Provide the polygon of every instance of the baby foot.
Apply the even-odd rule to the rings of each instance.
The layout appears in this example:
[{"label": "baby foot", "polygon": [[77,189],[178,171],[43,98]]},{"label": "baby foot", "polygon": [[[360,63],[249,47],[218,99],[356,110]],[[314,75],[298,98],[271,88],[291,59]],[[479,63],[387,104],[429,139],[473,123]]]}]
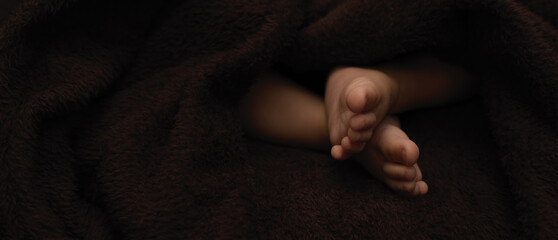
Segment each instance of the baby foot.
[{"label": "baby foot", "polygon": [[330,139],[332,145],[331,152],[332,157],[336,159],[347,159],[353,154],[363,150],[367,141],[371,138],[373,130],[390,109],[397,97],[398,89],[397,83],[387,75],[380,71],[353,67],[336,68],[330,76],[327,83],[325,97],[326,110],[327,114]]},{"label": "baby foot", "polygon": [[422,174],[417,164],[419,154],[419,150],[416,144],[410,140],[406,134],[400,129],[398,120],[394,117],[388,116],[377,126],[374,135],[367,144],[364,151],[355,156],[356,160],[362,164],[370,173],[378,179],[383,181],[391,188],[396,191],[406,195],[415,196],[427,194],[428,186],[422,179]]}]

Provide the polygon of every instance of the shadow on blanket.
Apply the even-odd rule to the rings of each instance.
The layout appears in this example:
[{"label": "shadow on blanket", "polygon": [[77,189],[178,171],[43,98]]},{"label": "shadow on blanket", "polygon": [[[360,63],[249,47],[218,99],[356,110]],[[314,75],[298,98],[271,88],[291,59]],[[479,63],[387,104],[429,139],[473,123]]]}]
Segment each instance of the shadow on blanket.
[{"label": "shadow on blanket", "polygon": [[[210,239],[219,238],[296,239],[392,239],[473,238],[508,239],[515,238],[548,239],[558,236],[558,25],[556,1],[476,0],[448,1],[421,0],[413,1],[243,1],[239,0],[141,1],[28,0],[15,7],[0,25],[0,239]],[[447,107],[411,112],[402,115],[403,127],[421,149],[420,163],[431,190],[425,197],[410,199],[398,196],[351,161],[334,161],[325,153],[272,145],[244,136],[235,107],[259,71],[279,62],[300,76],[313,72],[322,73],[337,65],[368,66],[406,54],[426,51],[448,56],[466,66],[483,85],[480,95],[469,101]],[[301,84],[319,86],[324,78],[304,78]]]}]

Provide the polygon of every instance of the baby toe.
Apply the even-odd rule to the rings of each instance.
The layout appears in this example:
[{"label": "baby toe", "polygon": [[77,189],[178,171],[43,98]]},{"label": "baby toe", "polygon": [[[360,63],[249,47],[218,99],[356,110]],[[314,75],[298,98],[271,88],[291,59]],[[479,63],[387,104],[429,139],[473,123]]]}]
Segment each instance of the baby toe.
[{"label": "baby toe", "polygon": [[349,138],[348,136],[347,136],[342,139],[341,144],[343,150],[349,153],[354,153],[361,152],[364,148],[366,144],[366,142],[352,142]]},{"label": "baby toe", "polygon": [[416,187],[418,190],[418,194],[416,195],[425,195],[428,191],[429,187],[428,189],[428,185],[426,182],[422,181],[419,181],[416,183],[417,187]]},{"label": "baby toe", "polygon": [[349,122],[349,127],[354,130],[359,131],[365,130],[373,127],[373,123],[374,124],[376,120],[376,115],[372,112],[368,112],[370,113],[362,114],[358,114],[352,117]]},{"label": "baby toe", "polygon": [[348,159],[349,156],[346,151],[344,151],[342,146],[340,145],[334,145],[331,149],[331,156],[335,159],[340,160],[344,160]]},{"label": "baby toe", "polygon": [[386,180],[386,184],[391,188],[396,191],[398,191],[405,194],[410,194],[412,195],[417,191],[415,190],[416,186],[416,182],[414,181],[401,181],[387,178]]},{"label": "baby toe", "polygon": [[368,141],[371,138],[372,134],[372,129],[370,129],[363,131],[356,131],[352,129],[349,129],[348,132],[348,136],[350,141],[356,143]]},{"label": "baby toe", "polygon": [[419,152],[418,148],[415,143],[411,141],[406,137],[395,137],[392,142],[388,143],[389,145],[384,153],[386,154],[391,161],[409,166],[413,166],[417,161],[419,156]]},{"label": "baby toe", "polygon": [[405,164],[411,166],[411,165],[415,165],[419,157],[420,152],[418,146],[412,141],[406,137],[405,136],[405,141],[402,142],[402,147],[401,161]]},{"label": "baby toe", "polygon": [[396,180],[409,181],[416,180],[417,176],[417,172],[415,167],[411,167],[395,163],[390,162],[386,162],[383,166],[383,169],[385,176]]},{"label": "baby toe", "polygon": [[414,164],[413,167],[415,168],[416,172],[416,176],[415,180],[417,181],[421,181],[422,179],[422,174],[420,169],[418,165],[419,164]]},{"label": "baby toe", "polygon": [[370,79],[363,77],[358,77],[354,79],[346,92],[347,107],[354,113],[359,113],[371,110],[378,102],[379,97],[378,92],[374,85]]}]

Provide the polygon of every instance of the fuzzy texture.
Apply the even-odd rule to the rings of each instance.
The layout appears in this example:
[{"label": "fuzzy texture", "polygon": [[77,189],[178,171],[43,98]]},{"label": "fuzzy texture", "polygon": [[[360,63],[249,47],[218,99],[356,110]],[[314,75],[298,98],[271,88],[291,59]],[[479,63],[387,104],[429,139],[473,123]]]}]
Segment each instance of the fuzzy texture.
[{"label": "fuzzy texture", "polygon": [[[27,0],[15,5],[10,14],[0,19],[0,81],[0,239],[418,239],[548,239],[558,236],[558,27],[556,1],[473,0],[447,1],[426,0],[406,1],[299,1],[239,0],[145,1]],[[285,69],[302,84],[320,89],[326,72],[338,65],[369,66],[418,51],[439,54],[465,66],[481,84],[481,94],[469,101],[450,106],[402,114],[403,128],[421,149],[420,164],[431,192],[420,198],[406,198],[395,194],[352,161],[333,161],[327,153],[277,146],[252,139],[244,134],[236,108],[257,74],[272,65]]]}]

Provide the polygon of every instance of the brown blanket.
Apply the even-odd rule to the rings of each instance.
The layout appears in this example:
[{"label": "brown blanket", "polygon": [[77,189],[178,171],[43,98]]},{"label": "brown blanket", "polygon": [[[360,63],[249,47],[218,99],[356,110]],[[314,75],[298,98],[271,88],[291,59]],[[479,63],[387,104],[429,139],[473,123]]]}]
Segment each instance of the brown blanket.
[{"label": "brown blanket", "polygon": [[[507,239],[514,238],[549,239],[558,235],[558,1],[485,0],[438,1],[434,0],[387,1],[374,0],[258,1],[229,0],[151,1],[24,0],[0,24],[0,239],[340,239]],[[274,65],[307,87],[321,88],[327,71],[338,65],[370,66],[401,56],[421,52],[433,54],[465,66],[482,85],[479,96],[456,105],[401,114],[403,128],[422,150],[419,161],[430,191],[425,197],[409,198],[398,196],[352,161],[334,161],[325,153],[273,145],[245,136],[237,112],[238,102],[259,72]]]}]

